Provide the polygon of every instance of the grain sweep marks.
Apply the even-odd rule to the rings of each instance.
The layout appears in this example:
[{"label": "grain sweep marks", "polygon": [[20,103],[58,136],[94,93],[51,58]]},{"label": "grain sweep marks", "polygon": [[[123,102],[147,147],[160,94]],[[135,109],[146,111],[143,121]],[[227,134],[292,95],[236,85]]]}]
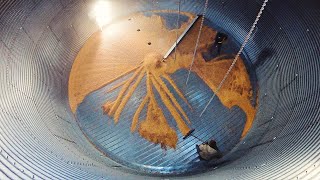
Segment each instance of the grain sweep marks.
[{"label": "grain sweep marks", "polygon": [[[245,126],[242,132],[242,137],[244,137],[251,128],[256,112],[256,108],[252,106],[251,102],[252,96],[252,87],[248,73],[242,59],[240,57],[229,75],[221,89],[217,94],[217,96],[224,106],[230,108],[234,106],[240,107],[246,113],[246,121]],[[229,57],[231,56],[222,55],[216,58],[220,60],[218,61],[212,60],[206,63],[202,56],[202,52],[206,52],[211,44],[214,40],[216,33],[211,27],[204,26],[194,64],[192,71],[196,73],[211,89],[214,92],[226,73],[231,64],[233,59],[221,59],[224,57]],[[173,73],[179,68],[189,69],[193,55],[194,43],[196,40],[200,24],[198,21],[179,45],[177,53],[177,58],[176,62],[171,55],[167,61],[167,73]]]},{"label": "grain sweep marks", "polygon": [[[162,79],[164,73],[165,77],[177,93],[184,101],[191,109],[191,107],[182,93],[172,79],[163,72],[166,68],[166,64],[162,62],[162,55],[154,53],[151,53],[146,56],[141,66],[134,72],[132,76],[124,82],[114,86],[121,88],[117,98],[113,101],[107,101],[102,107],[104,113],[114,118],[115,123],[118,122],[122,111],[144,76],[146,76],[146,82],[147,92],[135,113],[132,121],[131,132],[136,131],[137,127],[140,135],[144,138],[156,144],[160,144],[162,148],[175,148],[178,140],[176,132],[173,128],[169,126],[161,108],[159,107],[153,91],[153,87],[156,89],[162,101],[169,111],[175,120],[178,128],[184,136],[191,130],[186,123],[191,123],[187,115],[178,102],[173,94],[166,85]],[[139,128],[138,125],[141,111],[147,105],[147,117],[141,122]],[[110,90],[113,91],[114,87]]]},{"label": "grain sweep marks", "polygon": [[[151,87],[153,86],[160,95],[161,99],[174,118],[181,133],[184,135],[191,129],[188,126],[189,120],[187,116],[162,80],[162,78],[167,80],[182,99],[188,104],[184,96],[169,75],[182,68],[188,69],[192,59],[192,51],[194,47],[192,42],[194,42],[199,24],[199,21],[181,43],[178,48],[177,57],[175,61],[171,55],[166,62],[161,62],[161,56],[155,53],[148,54],[139,68],[145,69],[139,73],[144,73],[147,77],[147,94],[137,110],[132,122],[131,130],[132,132],[137,128],[141,111],[147,104],[147,118],[140,123],[139,132],[142,137],[154,143],[160,143],[162,147],[176,147],[177,139],[177,135],[164,119],[163,113],[155,101],[153,92]],[[216,95],[226,107],[239,106],[247,114],[247,120],[242,133],[242,137],[246,135],[252,124],[257,109],[251,106],[250,100],[252,96],[251,84],[243,60],[239,59],[222,88]],[[224,59],[217,61],[213,61],[205,62],[202,57],[201,53],[207,50],[211,41],[215,36],[216,32],[205,26],[202,38],[201,38],[198,52],[196,55],[196,60],[192,71],[196,73],[214,92],[217,86],[220,82],[231,64],[233,59]],[[115,121],[117,122],[121,113],[114,115]],[[126,93],[126,97],[132,96],[133,91],[131,87],[131,92]],[[107,102],[106,105],[111,104],[115,104],[118,102]],[[112,116],[114,114],[104,111]],[[132,77],[138,76],[135,73]],[[136,82],[140,82],[139,77]],[[124,91],[122,87],[120,92]],[[134,83],[133,87],[137,86]],[[121,111],[124,109],[120,107]],[[226,57],[224,55],[220,57]],[[221,59],[219,56],[217,59]],[[122,97],[124,95],[120,93]]]},{"label": "grain sweep marks", "polygon": [[[134,14],[128,18],[124,18],[104,28],[103,32],[99,31],[93,34],[87,41],[81,49],[74,62],[70,73],[68,90],[69,98],[69,102],[72,112],[75,113],[78,106],[84,99],[88,95],[92,92],[112,82],[118,78],[120,74],[128,74],[134,70],[144,58],[146,54],[153,53],[164,55],[176,40],[176,34],[175,30],[168,30],[165,25],[164,19],[159,16],[154,15],[147,17],[142,14]],[[189,21],[182,24],[178,31],[180,35],[192,20],[195,16],[189,13],[182,13],[189,17]],[[152,43],[151,45],[147,45],[148,41]],[[131,71],[127,73],[128,69]]]},{"label": "grain sweep marks", "polygon": [[[191,129],[188,126],[190,121],[181,107],[167,87],[164,83],[162,79],[166,79],[174,89],[180,98],[184,99],[185,103],[191,108],[183,94],[169,76],[180,68],[188,69],[192,59],[194,45],[200,25],[198,21],[195,25],[184,38],[179,45],[177,53],[177,58],[175,61],[171,55],[165,63],[161,61],[162,55],[167,51],[163,49],[163,53],[159,53],[158,49],[152,49],[144,51],[137,49],[127,53],[140,53],[140,56],[133,56],[134,60],[130,59],[122,62],[121,52],[117,59],[116,56],[105,56],[110,57],[111,61],[115,66],[117,61],[123,63],[117,64],[123,68],[119,68],[111,71],[100,71],[102,64],[94,61],[90,63],[96,66],[99,77],[93,76],[99,79],[104,79],[103,83],[92,87],[92,91],[105,85],[110,84],[106,80],[111,74],[114,80],[122,76],[116,76],[126,71],[123,69],[133,68],[126,75],[133,71],[133,73],[129,79],[114,86],[108,90],[110,92],[118,88],[121,88],[120,92],[115,100],[106,102],[102,107],[104,112],[114,118],[114,122],[117,123],[122,112],[125,106],[128,101],[143,77],[146,76],[146,81],[147,93],[136,111],[132,121],[131,131],[133,132],[137,130],[142,137],[154,143],[159,143],[164,148],[168,147],[175,148],[178,141],[176,131],[168,125],[162,110],[156,102],[152,86],[159,94],[161,99],[175,120],[180,132],[184,135]],[[216,95],[226,107],[238,106],[246,113],[247,117],[246,123],[242,133],[242,137],[246,135],[252,124],[257,109],[251,106],[250,100],[252,95],[250,80],[242,59],[239,59],[222,88]],[[214,39],[216,32],[207,26],[204,26],[193,70],[214,92],[231,63],[232,59],[226,59],[215,61],[205,62],[201,55],[201,53],[207,50],[210,44]],[[139,123],[139,119],[142,109],[148,106],[146,119]],[[175,36],[167,32],[171,39],[172,43],[167,43],[167,49],[175,42]],[[157,34],[156,38],[163,40],[162,34]],[[144,19],[144,17],[138,17],[148,21],[151,19]],[[104,58],[107,63],[110,59]],[[124,48],[125,49],[127,44],[123,43]],[[141,61],[143,58],[142,64],[136,63]],[[89,79],[93,82],[97,79]],[[88,95],[91,91],[84,93]],[[140,38],[135,40],[140,42]],[[164,28],[162,23],[161,28]],[[129,38],[126,40],[133,40]]]}]

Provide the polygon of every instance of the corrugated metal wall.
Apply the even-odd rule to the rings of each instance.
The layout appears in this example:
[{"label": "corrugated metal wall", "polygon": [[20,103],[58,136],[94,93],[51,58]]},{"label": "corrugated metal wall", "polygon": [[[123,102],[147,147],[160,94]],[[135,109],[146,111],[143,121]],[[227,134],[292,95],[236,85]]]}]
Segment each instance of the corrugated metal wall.
[{"label": "corrugated metal wall", "polygon": [[[69,108],[67,94],[68,77],[72,63],[81,46],[90,35],[98,29],[94,22],[87,16],[94,1],[36,0],[29,1],[19,0],[5,0],[0,2],[0,179],[74,179],[125,178],[142,178],[137,174],[133,175],[116,169],[124,169],[116,163],[102,156],[85,138],[80,130]],[[314,0],[300,1],[296,0],[270,0],[252,39],[245,50],[257,73],[260,90],[259,101],[259,111],[251,131],[227,158],[231,161],[213,171],[191,177],[214,179],[282,179],[318,178],[320,169],[320,101],[320,49],[320,4]],[[241,43],[255,18],[262,0],[211,0],[207,17],[219,27],[231,34],[235,40]],[[113,4],[118,17],[137,11],[161,9],[176,9],[176,1],[162,0],[157,1],[141,0],[114,0]],[[197,13],[202,11],[204,0],[182,0],[182,10]],[[260,58],[262,51],[266,51],[270,54],[264,61]]]}]

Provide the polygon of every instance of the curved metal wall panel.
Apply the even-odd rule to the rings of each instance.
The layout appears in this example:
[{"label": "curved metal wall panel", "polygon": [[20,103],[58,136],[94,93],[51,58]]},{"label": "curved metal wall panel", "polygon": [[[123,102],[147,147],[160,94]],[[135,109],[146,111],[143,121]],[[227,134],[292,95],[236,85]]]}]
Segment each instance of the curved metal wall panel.
[{"label": "curved metal wall panel", "polygon": [[[117,171],[124,168],[104,156],[91,145],[82,134],[68,105],[67,90],[69,72],[76,54],[89,36],[99,28],[88,16],[93,0],[82,1],[46,0],[25,1],[21,0],[0,1],[0,175],[1,179],[91,179],[124,177],[135,179],[141,178],[139,174],[130,174],[125,171]],[[320,50],[320,6],[315,0],[295,1],[284,0],[282,1],[270,1],[245,51],[250,61],[249,66],[256,71],[260,88],[259,109],[252,129],[248,134],[232,151],[225,159],[228,163],[218,166],[212,171],[192,176],[202,179],[310,179],[319,177],[320,169],[320,105],[319,101],[320,97]],[[226,0],[224,1],[210,1],[207,16],[217,27],[227,32],[240,44],[248,31],[263,1],[246,0],[240,1]],[[176,1],[123,0],[118,1],[113,0],[117,16],[148,10],[169,9],[176,10]],[[203,8],[204,0],[182,0],[182,10],[199,14]]]}]

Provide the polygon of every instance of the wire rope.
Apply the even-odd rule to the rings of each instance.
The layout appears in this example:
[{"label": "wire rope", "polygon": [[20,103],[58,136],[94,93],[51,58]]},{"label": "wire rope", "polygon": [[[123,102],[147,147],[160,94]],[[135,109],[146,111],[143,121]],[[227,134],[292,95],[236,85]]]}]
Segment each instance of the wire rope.
[{"label": "wire rope", "polygon": [[238,59],[243,51],[245,46],[248,42],[259,20],[268,1],[269,0],[264,0],[264,1],[256,18],[253,24],[252,25],[250,30],[246,36],[244,41],[234,59],[232,63],[224,77],[216,89],[213,95],[210,99],[201,113],[200,116],[201,117],[208,107],[209,105],[212,101],[221,88],[223,84],[226,80],[231,71],[235,65]]}]

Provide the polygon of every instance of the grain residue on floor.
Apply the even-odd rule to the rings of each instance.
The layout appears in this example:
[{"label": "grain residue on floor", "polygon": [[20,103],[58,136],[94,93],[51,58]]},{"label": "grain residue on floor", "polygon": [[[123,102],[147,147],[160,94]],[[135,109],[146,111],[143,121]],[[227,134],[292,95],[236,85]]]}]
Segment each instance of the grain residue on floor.
[{"label": "grain residue on floor", "polygon": [[[161,100],[172,116],[176,123],[178,128],[183,135],[185,135],[191,130],[188,126],[191,122],[186,113],[176,99],[173,93],[169,89],[163,80],[166,79],[174,89],[174,90],[184,101],[189,107],[191,109],[190,105],[187,101],[183,94],[171,78],[165,71],[167,68],[166,63],[162,62],[163,55],[155,53],[150,53],[144,58],[143,63],[139,65],[133,74],[126,80],[114,86],[121,89],[116,99],[112,101],[108,101],[102,106],[103,112],[113,118],[115,123],[118,123],[121,114],[132,95],[135,91],[137,87],[141,82],[143,77],[146,76],[146,82],[145,86],[147,90],[146,94],[135,113],[133,119],[132,118],[131,132],[136,131],[139,121],[141,122],[138,128],[139,134],[146,139],[156,144],[160,144],[162,148],[176,148],[176,146],[178,139],[176,132],[172,127],[170,127],[155,97],[154,89],[160,96]],[[145,106],[147,109],[147,114],[146,119],[140,120],[140,113]],[[110,92],[116,89],[112,87],[108,92]]]},{"label": "grain residue on floor", "polygon": [[[230,108],[234,106],[240,107],[245,113],[247,117],[245,126],[242,132],[242,137],[244,137],[251,128],[256,112],[256,108],[252,106],[251,102],[252,94],[252,88],[249,76],[243,61],[240,57],[219,92],[216,94],[224,106]],[[195,62],[191,70],[196,73],[212,90],[214,93],[232,63],[233,59],[223,59],[216,57],[220,60],[212,60],[206,63],[202,56],[201,52],[206,52],[211,44],[214,40],[216,33],[216,31],[204,25],[201,36],[198,50],[196,55]],[[200,25],[199,20],[179,45],[176,63],[171,55],[167,61],[167,67],[169,67],[166,73],[173,73],[178,67],[181,68],[189,69],[192,59],[194,47]]]},{"label": "grain residue on floor", "polygon": [[[146,54],[152,53],[165,54],[175,41],[176,37],[176,30],[168,31],[164,25],[163,19],[159,16],[155,16],[147,17],[142,14],[136,14],[126,18],[122,19],[104,28],[103,32],[99,31],[93,34],[87,41],[81,49],[76,58],[73,64],[69,79],[69,101],[72,112],[76,111],[78,105],[83,101],[85,97],[93,91],[102,87],[113,79],[127,71],[136,67],[144,58]],[[183,24],[179,30],[180,35],[192,20],[195,17],[191,14],[183,13],[190,17],[189,22]],[[147,45],[150,41],[151,45]]]},{"label": "grain residue on floor", "polygon": [[[180,98],[192,109],[184,96],[169,75],[182,68],[189,69],[191,62],[196,39],[200,24],[200,21],[197,22],[180,43],[177,49],[177,60],[173,59],[173,55],[169,56],[165,63],[161,61],[163,56],[176,40],[176,32],[167,30],[161,17],[157,16],[146,17],[141,14],[137,14],[130,17],[130,20],[126,19],[121,20],[105,28],[103,32],[97,32],[88,40],[79,53],[73,65],[69,81],[69,100],[72,111],[75,112],[77,107],[89,93],[108,84],[122,75],[132,73],[128,79],[114,86],[110,91],[120,88],[120,91],[115,100],[106,102],[102,107],[104,113],[114,118],[116,124],[119,120],[120,116],[131,96],[141,82],[142,78],[146,76],[146,81],[147,93],[138,108],[132,120],[131,132],[138,131],[141,136],[151,142],[159,144],[164,148],[168,147],[175,148],[178,140],[175,128],[169,126],[162,110],[155,99],[153,87],[158,93],[162,101],[169,111],[176,122],[178,129],[183,135],[187,134],[190,129],[190,121],[173,94],[168,88],[163,81],[164,78],[170,83]],[[223,105],[229,108],[233,106],[238,106],[244,111],[247,116],[246,124],[242,132],[242,137],[246,135],[252,124],[256,111],[250,102],[252,95],[251,85],[247,71],[242,59],[239,59],[223,86],[217,95]],[[192,71],[196,73],[214,92],[218,85],[232,63],[232,59],[222,59],[205,62],[200,53],[207,51],[208,47],[214,40],[216,31],[208,27],[204,26],[195,61]],[[182,32],[194,17],[190,14],[184,13],[190,17],[189,22],[183,24],[179,30],[179,34]],[[147,114],[146,119],[142,120],[139,119],[141,111],[147,106]]]}]

